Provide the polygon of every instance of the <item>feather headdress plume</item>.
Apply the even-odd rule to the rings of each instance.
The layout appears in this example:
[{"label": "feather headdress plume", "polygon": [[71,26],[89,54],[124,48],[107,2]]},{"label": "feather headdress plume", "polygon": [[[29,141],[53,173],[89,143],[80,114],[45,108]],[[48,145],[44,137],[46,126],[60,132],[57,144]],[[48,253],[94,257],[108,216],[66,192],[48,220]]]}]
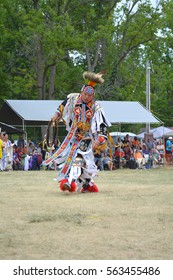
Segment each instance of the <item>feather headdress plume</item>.
[{"label": "feather headdress plume", "polygon": [[95,87],[98,83],[103,83],[104,81],[105,80],[101,77],[104,75],[104,72],[95,73],[87,71],[83,73],[83,77],[86,81],[86,84],[89,86]]}]

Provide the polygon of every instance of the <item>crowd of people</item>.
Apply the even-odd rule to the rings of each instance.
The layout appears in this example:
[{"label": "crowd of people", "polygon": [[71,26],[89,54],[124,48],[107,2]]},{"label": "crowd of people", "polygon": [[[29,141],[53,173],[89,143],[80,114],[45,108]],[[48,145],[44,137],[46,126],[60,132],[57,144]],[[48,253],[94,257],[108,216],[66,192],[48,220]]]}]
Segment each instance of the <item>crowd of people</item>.
[{"label": "crowd of people", "polygon": [[[163,139],[153,139],[153,142],[148,138],[146,142],[143,140],[139,141],[138,137],[130,138],[128,134],[122,140],[119,136],[114,144],[115,145],[109,145],[105,151],[99,151],[97,148],[94,152],[94,160],[99,170],[114,170],[122,167],[124,168],[137,169],[147,169],[156,167],[164,164],[164,156],[168,163],[173,164],[173,148],[172,137],[169,137],[165,143],[164,143]],[[46,142],[46,138],[36,144],[30,140],[26,143],[21,135],[15,144],[13,140],[9,140],[8,133],[0,133],[0,171],[15,170],[40,170],[42,166],[42,162],[47,159],[59,148],[60,144],[59,140],[51,147],[49,148]],[[56,170],[57,166],[56,162],[52,162],[46,169],[51,170]]]},{"label": "crowd of people", "polygon": [[7,133],[5,132],[1,132],[0,135],[0,171],[19,170],[26,170],[24,171],[33,170],[40,170],[41,168],[42,161],[49,157],[54,151],[55,150],[55,146],[47,149],[47,145],[46,145],[44,140],[40,142],[36,143],[30,140],[29,139],[27,143],[24,139],[23,136],[19,136],[19,140],[15,143],[12,139],[10,140]]},{"label": "crowd of people", "polygon": [[113,148],[113,151],[111,151],[112,157],[110,154],[110,148],[104,153],[95,153],[95,161],[101,171],[106,169],[111,170],[119,168],[124,167],[132,169],[146,169],[155,168],[164,164],[164,157],[172,165],[173,154],[173,150],[172,137],[169,137],[165,143],[163,139],[152,139],[148,138],[145,140],[140,140],[135,136],[134,138],[130,138],[128,134],[122,140],[119,136]]},{"label": "crowd of people", "polygon": [[[173,164],[173,148],[172,137],[169,137],[165,143],[164,143],[163,139],[153,139],[153,142],[148,138],[146,142],[143,140],[139,141],[138,137],[130,138],[128,134],[122,140],[119,136],[116,142],[112,145],[108,145],[107,149],[103,151],[99,151],[98,149],[95,149],[94,154],[94,159],[95,163],[100,171],[107,170],[114,170],[119,168],[142,169],[156,168],[156,167],[164,164],[164,156],[169,164]],[[30,140],[26,143],[21,135],[15,144],[13,140],[9,140],[8,133],[0,133],[0,171],[15,170],[40,170],[42,166],[42,162],[49,158],[59,147],[60,145],[59,139],[52,147],[48,147],[45,137],[42,141],[35,144],[34,142]],[[56,170],[57,166],[56,162],[52,162],[46,169],[51,170]]]}]

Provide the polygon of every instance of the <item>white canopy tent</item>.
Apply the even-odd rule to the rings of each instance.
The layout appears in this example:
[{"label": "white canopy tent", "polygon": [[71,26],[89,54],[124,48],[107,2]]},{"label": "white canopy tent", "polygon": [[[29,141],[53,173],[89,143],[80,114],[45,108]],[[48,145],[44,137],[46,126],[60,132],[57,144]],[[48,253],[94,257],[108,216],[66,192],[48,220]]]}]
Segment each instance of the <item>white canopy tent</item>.
[{"label": "white canopy tent", "polygon": [[[162,138],[165,133],[169,133],[173,131],[172,130],[166,127],[162,126],[155,128],[149,130],[149,133],[152,133],[154,138]],[[136,136],[139,138],[144,138],[144,136],[145,132],[141,133]]]},{"label": "white canopy tent", "polygon": [[163,135],[163,138],[173,137],[173,130],[172,130],[168,132]]},{"label": "white canopy tent", "polygon": [[[23,130],[25,130],[26,126],[40,126],[48,123],[54,113],[59,105],[61,104],[62,100],[5,100],[0,111],[0,121],[8,124],[22,127]],[[143,107],[139,102],[133,101],[98,101],[103,109],[107,117],[111,124],[120,124],[129,123],[133,124],[136,123],[150,123],[159,124],[163,122],[157,118],[150,112]]]}]

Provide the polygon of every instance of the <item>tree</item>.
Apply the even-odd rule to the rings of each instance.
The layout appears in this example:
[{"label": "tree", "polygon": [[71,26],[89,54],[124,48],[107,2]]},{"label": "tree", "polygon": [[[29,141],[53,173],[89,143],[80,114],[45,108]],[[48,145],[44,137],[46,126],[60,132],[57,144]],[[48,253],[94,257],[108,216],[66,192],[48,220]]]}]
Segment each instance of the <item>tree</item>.
[{"label": "tree", "polygon": [[[68,52],[76,46],[77,47],[76,43],[80,38],[71,24],[70,19],[66,10],[70,1],[36,1],[32,0],[28,1],[18,0],[14,3],[10,0],[3,3],[2,8],[4,15],[4,21],[3,23],[8,40],[10,36],[11,42],[10,55],[8,63],[11,69],[16,95],[18,94],[17,88],[19,85],[21,91],[23,81],[25,85],[24,89],[25,93],[21,98],[28,98],[27,93],[27,88],[30,89],[31,96],[34,98],[43,99],[51,99],[55,98],[55,82],[56,68],[66,64],[68,64]],[[3,41],[4,48],[6,49],[8,43]],[[11,15],[10,24],[8,21],[9,11]],[[10,65],[13,56],[15,60],[14,64]],[[19,92],[18,98],[21,96]],[[18,85],[15,84],[16,80]],[[59,71],[63,71],[60,68]]]},{"label": "tree", "polygon": [[145,65],[147,60],[151,61],[154,70],[151,74],[151,108],[153,112],[166,122],[170,119],[170,123],[172,119],[172,105],[173,101],[172,84],[172,39],[173,28],[172,19],[172,1],[159,1],[159,6],[153,7],[150,0],[146,0],[61,0],[2,0],[0,7],[1,16],[0,20],[1,34],[0,82],[1,100],[6,98],[23,99],[60,99],[65,97],[68,92],[77,92],[82,84],[81,76],[84,70],[97,71],[106,70],[105,83],[96,89],[96,98],[103,100],[137,100],[145,105],[146,75]]},{"label": "tree", "polygon": [[172,1],[160,1],[160,19],[157,26],[158,27],[157,38],[153,43],[149,45],[147,51],[151,61],[153,65],[153,69],[151,85],[152,85],[151,89],[152,95],[152,111],[163,121],[166,126],[172,126],[173,116],[173,66],[172,62],[173,54],[173,25],[172,21],[173,13],[173,5]]}]

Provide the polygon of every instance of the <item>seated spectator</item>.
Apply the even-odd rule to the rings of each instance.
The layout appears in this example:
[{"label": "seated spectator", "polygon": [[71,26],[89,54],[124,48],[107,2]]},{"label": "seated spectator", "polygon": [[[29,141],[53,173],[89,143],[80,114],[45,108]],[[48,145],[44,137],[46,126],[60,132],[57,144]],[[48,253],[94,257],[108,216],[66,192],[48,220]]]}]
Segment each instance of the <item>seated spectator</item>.
[{"label": "seated spectator", "polygon": [[44,138],[40,143],[41,150],[43,162],[46,158],[47,144],[46,135],[44,135]]},{"label": "seated spectator", "polygon": [[146,144],[143,144],[142,147],[142,153],[145,158],[148,158],[150,153],[149,149],[147,148]]},{"label": "seated spectator", "polygon": [[13,157],[12,166],[13,170],[22,170],[21,162],[18,156],[18,153],[16,151],[16,145],[14,145],[13,148]]},{"label": "seated spectator", "polygon": [[125,156],[124,150],[120,147],[119,147],[115,149],[114,157],[119,157],[124,158]]},{"label": "seated spectator", "polygon": [[[127,167],[129,167],[131,169],[137,169],[138,167],[138,165],[134,157],[135,156],[133,156],[129,159]],[[134,153],[133,152],[133,154],[134,154]]]},{"label": "seated spectator", "polygon": [[129,161],[133,154],[133,151],[130,145],[130,143],[127,143],[123,150],[124,150],[125,156],[126,161]]},{"label": "seated spectator", "polygon": [[142,153],[144,157],[146,162],[145,163],[145,167],[146,169],[150,169],[152,166],[152,162],[153,160],[151,155],[150,157],[150,152],[147,146],[145,145],[147,144],[143,144],[142,147]]},{"label": "seated spectator", "polygon": [[59,147],[60,147],[61,143],[59,139],[57,139],[54,144],[54,147],[56,151]]},{"label": "seated spectator", "polygon": [[104,155],[101,151],[97,150],[94,152],[94,159],[95,163],[100,170],[101,171],[105,170],[104,169],[103,164],[103,155]]},{"label": "seated spectator", "polygon": [[157,139],[155,137],[153,140],[153,148],[156,148],[157,144]]},{"label": "seated spectator", "polygon": [[126,163],[125,155],[124,150],[120,147],[118,147],[118,149],[117,147],[113,156],[116,169],[117,168],[119,168],[121,166],[125,167]]},{"label": "seated spectator", "polygon": [[161,164],[161,157],[157,149],[155,148],[153,148],[150,152],[150,158],[152,158],[152,167],[155,168],[159,165]]},{"label": "seated spectator", "polygon": [[107,168],[112,171],[113,165],[113,163],[110,157],[109,153],[105,153],[103,157],[103,164],[105,170]]},{"label": "seated spectator", "polygon": [[122,142],[120,137],[118,137],[116,143],[116,147],[123,147],[123,142]]},{"label": "seated spectator", "polygon": [[37,144],[36,142],[36,147],[34,148],[36,148],[38,153],[41,153],[42,150],[40,142],[38,142]]},{"label": "seated spectator", "polygon": [[128,133],[124,138],[123,143],[125,147],[128,142],[131,146],[131,141],[129,135]]},{"label": "seated spectator", "polygon": [[141,145],[137,137],[135,135],[134,140],[133,138],[131,145],[132,143],[132,149],[136,149],[140,147]]},{"label": "seated spectator", "polygon": [[[57,165],[56,160],[52,162],[48,167],[49,170],[57,170],[58,166]],[[54,143],[51,147],[50,154],[50,156],[52,156],[56,150],[55,147]]]},{"label": "seated spectator", "polygon": [[31,170],[40,170],[40,168],[42,161],[42,157],[41,153],[38,152],[37,149],[34,149],[33,154],[30,159],[29,168],[30,166]]},{"label": "seated spectator", "polygon": [[32,142],[30,142],[28,146],[28,154],[29,156],[32,155],[34,148],[34,146]]},{"label": "seated spectator", "polygon": [[161,158],[161,162],[163,165],[164,155],[164,148],[165,150],[164,146],[163,141],[162,139],[159,139],[157,145],[156,144],[156,149],[157,149]]},{"label": "seated spectator", "polygon": [[147,147],[149,151],[153,148],[153,142],[149,139],[151,138],[148,138],[145,144],[146,144]]},{"label": "seated spectator", "polygon": [[136,161],[137,165],[139,169],[143,169],[145,166],[146,161],[143,155],[141,150],[138,148],[134,150],[134,158]]}]

